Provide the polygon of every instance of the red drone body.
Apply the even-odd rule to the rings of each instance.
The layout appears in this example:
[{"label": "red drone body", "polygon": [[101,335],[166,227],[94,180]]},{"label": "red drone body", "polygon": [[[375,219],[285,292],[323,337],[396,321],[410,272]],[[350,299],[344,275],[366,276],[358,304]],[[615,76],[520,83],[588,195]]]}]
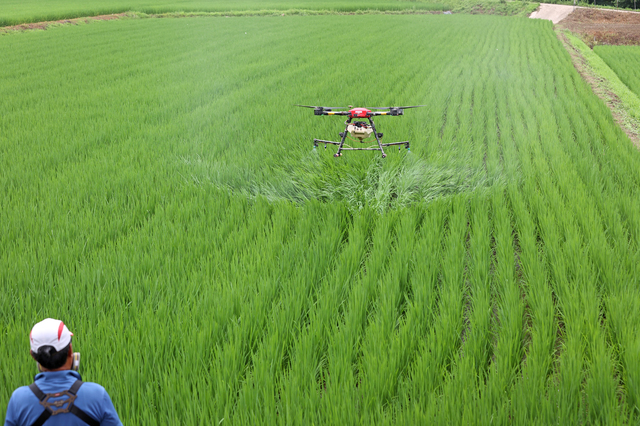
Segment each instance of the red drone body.
[{"label": "red drone body", "polygon": [[368,109],[364,108],[354,108],[348,111],[350,116],[348,117],[353,118],[368,118],[372,116],[372,111]]},{"label": "red drone body", "polygon": [[[404,109],[420,107],[425,105],[397,107],[355,108],[349,106],[347,111],[345,107],[328,107],[301,105],[295,105],[301,107],[314,108],[314,115],[334,115],[349,116],[345,123],[346,127],[344,132],[340,132],[341,142],[330,141],[318,139],[314,139],[314,150],[318,145],[318,143],[324,143],[326,150],[327,144],[338,145],[338,152],[333,156],[337,157],[341,156],[343,150],[378,150],[382,152],[382,157],[385,158],[384,147],[395,145],[400,146],[404,145],[409,151],[409,141],[386,143],[382,144],[379,140],[383,137],[383,133],[377,133],[372,117],[375,116],[387,115],[396,116],[404,115]],[[345,139],[349,133],[361,143],[372,134],[374,135],[377,143],[377,147],[372,147],[358,148],[345,146]],[[362,121],[356,121],[352,123],[353,118],[366,118],[369,123]],[[386,111],[372,111],[372,109],[377,110],[388,110]]]}]

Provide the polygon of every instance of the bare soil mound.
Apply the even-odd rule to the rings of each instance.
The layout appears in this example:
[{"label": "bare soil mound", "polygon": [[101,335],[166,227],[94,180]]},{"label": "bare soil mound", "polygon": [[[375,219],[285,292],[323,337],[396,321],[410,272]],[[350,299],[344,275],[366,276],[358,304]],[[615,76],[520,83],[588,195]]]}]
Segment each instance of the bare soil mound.
[{"label": "bare soil mound", "polygon": [[640,45],[640,13],[623,11],[606,10],[587,8],[576,8],[574,12],[569,15],[558,24],[558,27],[567,29],[575,34],[579,34],[584,41],[591,47],[596,44],[623,45]]}]

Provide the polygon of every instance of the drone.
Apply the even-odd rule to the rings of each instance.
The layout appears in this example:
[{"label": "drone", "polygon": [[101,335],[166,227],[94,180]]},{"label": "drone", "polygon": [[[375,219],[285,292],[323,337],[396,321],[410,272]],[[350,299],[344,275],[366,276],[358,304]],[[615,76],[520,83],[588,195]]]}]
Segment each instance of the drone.
[{"label": "drone", "polygon": [[[314,139],[314,150],[323,143],[326,150],[327,144],[338,145],[338,150],[333,157],[338,157],[342,156],[342,151],[352,150],[355,151],[382,151],[382,158],[387,157],[383,147],[398,146],[399,151],[403,145],[409,151],[410,147],[409,141],[386,143],[380,143],[384,133],[377,133],[372,117],[385,115],[396,116],[404,115],[404,110],[411,108],[422,107],[426,105],[391,107],[355,108],[351,106],[347,107],[329,107],[300,105],[296,104],[296,106],[314,109],[314,115],[339,115],[348,117],[345,123],[345,131],[339,133],[341,138],[340,142],[318,139]],[[373,146],[365,147],[352,147],[344,144],[348,134],[350,135],[361,143],[365,143],[365,139],[369,138],[373,133],[377,143],[377,147]],[[352,121],[359,118],[366,118],[369,122],[361,121]]]}]

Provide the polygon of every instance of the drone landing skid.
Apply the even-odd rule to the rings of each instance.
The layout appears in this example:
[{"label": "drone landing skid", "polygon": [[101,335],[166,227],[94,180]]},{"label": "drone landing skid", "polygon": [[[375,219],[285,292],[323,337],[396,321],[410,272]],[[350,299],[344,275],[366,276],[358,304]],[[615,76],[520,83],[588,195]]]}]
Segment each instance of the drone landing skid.
[{"label": "drone landing skid", "polygon": [[[384,151],[384,147],[404,145],[408,151],[410,147],[409,141],[386,143],[381,143],[380,140],[382,134],[376,132],[375,126],[373,120],[369,117],[365,117],[369,120],[369,124],[371,131],[368,133],[373,133],[379,147],[369,147],[363,148],[345,147],[344,145],[346,137],[349,132],[351,123],[353,117],[351,117],[345,122],[346,126],[345,131],[341,133],[341,142],[330,141],[318,139],[314,139],[314,149],[317,148],[319,143],[324,143],[326,149],[327,144],[338,145],[338,150],[334,157],[339,157],[342,155],[342,151],[350,150],[357,151],[361,150],[366,151],[382,151],[382,158],[386,158],[386,154]],[[362,124],[354,123],[357,125],[366,125],[360,122]]]}]

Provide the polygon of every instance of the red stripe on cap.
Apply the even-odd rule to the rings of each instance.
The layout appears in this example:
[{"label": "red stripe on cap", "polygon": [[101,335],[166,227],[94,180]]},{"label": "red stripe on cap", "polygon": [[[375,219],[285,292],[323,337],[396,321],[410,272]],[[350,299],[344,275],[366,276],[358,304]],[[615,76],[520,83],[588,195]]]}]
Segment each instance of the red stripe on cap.
[{"label": "red stripe on cap", "polygon": [[32,342],[33,340],[32,335],[32,331],[30,331],[29,337]]},{"label": "red stripe on cap", "polygon": [[61,320],[58,330],[58,339],[59,341],[64,327],[64,324]]}]

